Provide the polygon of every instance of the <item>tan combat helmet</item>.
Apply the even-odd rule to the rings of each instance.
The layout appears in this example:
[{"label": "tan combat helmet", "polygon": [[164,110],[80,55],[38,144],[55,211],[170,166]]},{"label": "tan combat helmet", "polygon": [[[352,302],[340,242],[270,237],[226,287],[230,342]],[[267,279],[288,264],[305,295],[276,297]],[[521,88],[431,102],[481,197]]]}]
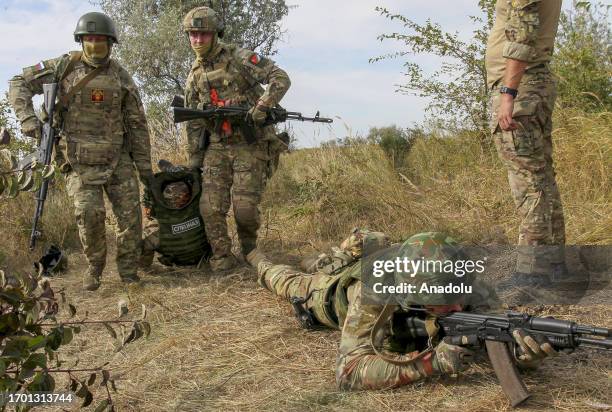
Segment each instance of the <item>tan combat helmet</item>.
[{"label": "tan combat helmet", "polygon": [[218,15],[211,7],[201,6],[195,8],[188,12],[183,21],[183,28],[186,33],[192,31],[212,32],[216,32],[221,39],[223,37],[224,25]]}]

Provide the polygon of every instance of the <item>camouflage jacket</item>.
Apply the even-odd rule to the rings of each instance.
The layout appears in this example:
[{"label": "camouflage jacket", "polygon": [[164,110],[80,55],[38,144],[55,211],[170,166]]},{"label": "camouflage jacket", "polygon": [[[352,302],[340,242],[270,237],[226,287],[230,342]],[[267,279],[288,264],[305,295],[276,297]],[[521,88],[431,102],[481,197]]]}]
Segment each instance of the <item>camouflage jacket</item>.
[{"label": "camouflage jacket", "polygon": [[552,56],[560,17],[562,0],[498,0],[496,4],[496,19],[488,40],[486,55],[487,81],[490,88],[503,77],[505,69],[506,59],[520,60],[528,63],[527,70],[549,62]]},{"label": "camouflage jacket", "polygon": [[[211,56],[205,60],[197,59],[193,64],[186,82],[185,93],[185,103],[186,107],[201,109],[211,105],[244,105],[252,107],[259,101],[270,107],[277,105],[290,87],[290,80],[286,72],[281,69],[271,60],[252,51],[240,48],[234,45],[220,42],[212,52]],[[190,164],[195,167],[201,167],[204,151],[200,143],[205,129],[211,133],[211,142],[217,142],[221,140],[220,132],[214,123],[201,120],[187,121],[186,130],[190,156]],[[236,128],[232,128],[232,141],[240,142],[240,131]],[[265,91],[261,84],[267,84]]]},{"label": "camouflage jacket", "polygon": [[[14,76],[9,83],[9,100],[19,120],[23,122],[36,116],[33,106],[32,97],[43,92],[42,84],[60,82],[58,101],[64,96],[70,97],[61,104],[54,123],[60,130],[61,139],[58,148],[85,183],[96,184],[104,183],[113,172],[118,162],[121,152],[128,151],[142,178],[151,174],[150,140],[143,106],[137,88],[128,72],[113,60],[85,85],[81,90],[71,93],[72,88],[94,69],[79,58],[81,52],[72,52],[56,58],[42,61],[36,65],[24,68],[22,74]],[[77,55],[72,70],[66,70],[73,55]]]}]

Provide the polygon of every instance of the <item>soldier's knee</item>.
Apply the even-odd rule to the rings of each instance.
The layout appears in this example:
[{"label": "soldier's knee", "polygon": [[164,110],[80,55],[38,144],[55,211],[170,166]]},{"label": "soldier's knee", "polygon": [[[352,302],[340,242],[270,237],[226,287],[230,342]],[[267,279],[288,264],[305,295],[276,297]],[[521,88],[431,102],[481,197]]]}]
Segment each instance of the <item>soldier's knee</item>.
[{"label": "soldier's knee", "polygon": [[258,228],[260,223],[260,219],[258,207],[258,198],[255,196],[243,195],[239,194],[234,196],[233,200],[234,214],[237,223],[241,226]]},{"label": "soldier's knee", "polygon": [[92,207],[77,207],[75,210],[75,215],[77,222],[78,226],[89,228],[96,228],[100,226],[104,226],[105,214],[105,208],[98,206]]}]

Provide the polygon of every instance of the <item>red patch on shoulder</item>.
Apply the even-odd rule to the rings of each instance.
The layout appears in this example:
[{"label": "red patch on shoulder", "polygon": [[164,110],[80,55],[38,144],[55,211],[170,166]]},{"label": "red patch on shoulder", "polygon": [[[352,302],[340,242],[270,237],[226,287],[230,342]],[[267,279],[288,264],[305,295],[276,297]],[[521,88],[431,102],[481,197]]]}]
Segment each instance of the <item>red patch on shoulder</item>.
[{"label": "red patch on shoulder", "polygon": [[249,59],[252,64],[257,65],[260,61],[261,60],[258,54],[253,54]]}]

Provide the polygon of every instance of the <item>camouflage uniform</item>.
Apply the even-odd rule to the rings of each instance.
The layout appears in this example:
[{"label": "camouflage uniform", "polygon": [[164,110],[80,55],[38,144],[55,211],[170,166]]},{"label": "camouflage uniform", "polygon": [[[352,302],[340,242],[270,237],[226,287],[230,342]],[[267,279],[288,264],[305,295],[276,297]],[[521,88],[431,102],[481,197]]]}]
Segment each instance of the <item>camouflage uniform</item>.
[{"label": "camouflage uniform", "polygon": [[[191,167],[203,168],[203,195],[201,199],[201,211],[213,251],[211,262],[213,269],[224,268],[224,261],[231,260],[231,241],[228,235],[226,217],[231,203],[242,249],[245,255],[255,248],[260,219],[258,207],[263,189],[269,153],[268,143],[276,138],[274,127],[256,127],[257,142],[251,144],[247,143],[240,129],[228,121],[215,123],[202,120],[195,120],[187,123],[186,127]],[[290,81],[286,72],[276,66],[274,62],[251,51],[216,40],[212,50],[206,58],[197,58],[193,64],[186,83],[185,94],[185,107],[201,109],[213,105],[245,105],[252,107],[262,104],[271,108],[280,101],[290,86]],[[215,17],[214,12],[204,6],[191,11],[184,22],[186,31],[204,31],[216,28],[204,29],[195,16],[202,12],[204,17]],[[204,149],[203,140],[207,130],[210,134],[208,147]],[[268,84],[265,91],[260,84]]]},{"label": "camouflage uniform", "polygon": [[[137,266],[133,263],[139,260],[141,245],[142,221],[140,209],[139,189],[135,169],[144,185],[151,174],[150,143],[144,111],[138,91],[129,73],[114,60],[109,57],[105,64],[95,66],[88,62],[84,53],[73,52],[58,58],[44,61],[34,66],[25,68],[22,75],[17,75],[10,80],[8,97],[21,124],[37,119],[32,104],[32,96],[42,93],[42,84],[59,82],[59,106],[54,123],[60,130],[60,139],[55,151],[55,159],[66,173],[67,189],[74,202],[76,219],[80,237],[89,266],[88,276],[98,280],[105,266],[107,252],[105,234],[105,210],[103,194],[107,195],[117,221],[117,265],[119,274],[123,280],[137,280]],[[82,87],[74,87],[94,70],[98,70],[98,74]]]},{"label": "camouflage uniform", "polygon": [[[556,97],[556,82],[547,65],[551,59],[561,8],[561,0],[498,0],[496,7],[496,21],[488,41],[486,62],[489,86],[491,90],[491,131],[500,158],[508,170],[508,177],[514,201],[521,219],[518,244],[525,247],[520,249],[517,271],[526,273],[543,272],[550,270],[548,265],[563,262],[563,254],[559,248],[533,248],[540,245],[563,245],[565,241],[565,229],[562,205],[555,177],[552,155],[552,114]],[[504,76],[506,59],[513,59],[529,63],[520,83],[514,105],[513,119],[518,125],[518,129],[511,131],[502,131],[498,124],[497,115],[501,99],[499,91]],[[545,259],[537,250],[552,251],[556,252]]]},{"label": "camouflage uniform", "polygon": [[[357,230],[338,248],[334,248],[330,255],[321,255],[318,262],[313,265],[314,273],[304,273],[286,265],[276,265],[264,258],[253,260],[252,255],[259,253],[256,249],[249,257],[249,261],[257,264],[259,283],[273,293],[286,299],[298,297],[305,301],[304,307],[314,315],[320,324],[341,330],[342,334],[336,362],[336,380],[340,389],[347,390],[378,389],[391,388],[415,382],[435,374],[446,373],[450,370],[448,355],[458,348],[441,342],[437,347],[424,347],[412,340],[398,339],[391,332],[392,317],[403,310],[399,305],[389,304],[385,306],[362,304],[361,259],[361,247],[355,240],[376,238],[380,247],[385,247],[386,239],[381,233]],[[411,237],[407,242],[414,244],[433,235],[426,233]],[[490,305],[496,299],[493,295],[479,296],[476,300]],[[379,318],[383,318],[383,326],[375,331],[373,341],[371,335]]]}]

